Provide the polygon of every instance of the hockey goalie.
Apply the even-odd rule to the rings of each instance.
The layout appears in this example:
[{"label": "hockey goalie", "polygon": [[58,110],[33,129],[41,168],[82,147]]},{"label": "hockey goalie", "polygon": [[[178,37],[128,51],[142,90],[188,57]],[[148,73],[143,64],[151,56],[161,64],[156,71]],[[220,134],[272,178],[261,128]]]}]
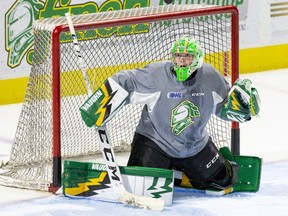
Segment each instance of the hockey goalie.
[{"label": "hockey goalie", "polygon": [[[131,167],[156,168],[176,171],[174,186],[191,187],[202,190],[239,191],[257,191],[259,187],[261,164],[261,158],[232,155],[228,148],[217,149],[213,141],[205,129],[211,115],[213,114],[225,120],[243,123],[258,115],[260,110],[260,99],[257,90],[249,79],[239,79],[231,86],[219,72],[211,65],[203,62],[204,56],[204,51],[198,41],[189,36],[185,35],[174,42],[171,47],[171,60],[152,63],[143,68],[125,71],[120,71],[106,80],[105,84],[96,91],[80,108],[81,116],[88,127],[94,126],[98,127],[109,121],[124,104],[144,104],[144,108],[131,145],[131,151],[127,166]],[[252,164],[252,169],[245,169],[245,163]],[[117,91],[113,91],[113,86],[118,86]]]}]

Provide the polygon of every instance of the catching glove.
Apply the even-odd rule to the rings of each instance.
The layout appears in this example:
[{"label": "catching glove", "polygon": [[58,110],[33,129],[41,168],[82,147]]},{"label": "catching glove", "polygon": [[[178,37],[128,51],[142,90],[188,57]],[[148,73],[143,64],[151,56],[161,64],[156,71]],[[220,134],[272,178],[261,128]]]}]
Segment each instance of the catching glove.
[{"label": "catching glove", "polygon": [[257,89],[253,87],[251,87],[252,83],[249,79],[242,79],[238,78],[235,82],[233,86],[229,92],[228,97],[226,102],[223,106],[221,111],[221,115],[225,118],[242,123],[243,122],[250,120],[252,116],[257,116],[260,110],[260,98]]}]

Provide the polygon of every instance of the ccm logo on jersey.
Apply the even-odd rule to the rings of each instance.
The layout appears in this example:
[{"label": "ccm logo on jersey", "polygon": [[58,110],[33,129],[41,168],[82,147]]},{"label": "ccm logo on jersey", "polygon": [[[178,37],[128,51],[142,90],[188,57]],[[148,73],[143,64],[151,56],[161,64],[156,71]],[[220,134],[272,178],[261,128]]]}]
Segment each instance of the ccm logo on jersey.
[{"label": "ccm logo on jersey", "polygon": [[207,169],[211,167],[212,163],[213,165],[219,157],[219,156],[218,152],[212,159],[211,161],[206,164],[206,167]]},{"label": "ccm logo on jersey", "polygon": [[204,96],[206,94],[204,93],[193,93],[190,95],[194,97],[195,95],[195,97]]},{"label": "ccm logo on jersey", "polygon": [[168,92],[167,94],[167,98],[175,99],[176,98],[182,98],[182,93],[180,92]]}]

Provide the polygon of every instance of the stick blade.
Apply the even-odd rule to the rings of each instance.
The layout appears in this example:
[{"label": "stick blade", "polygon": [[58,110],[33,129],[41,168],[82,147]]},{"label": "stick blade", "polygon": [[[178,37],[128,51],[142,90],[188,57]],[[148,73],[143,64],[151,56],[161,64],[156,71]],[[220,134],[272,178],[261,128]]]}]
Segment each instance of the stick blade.
[{"label": "stick blade", "polygon": [[137,207],[146,209],[158,211],[162,211],[164,208],[164,200],[160,199],[152,198],[150,197],[138,196],[128,192],[124,192],[120,197],[119,200],[123,203]]}]

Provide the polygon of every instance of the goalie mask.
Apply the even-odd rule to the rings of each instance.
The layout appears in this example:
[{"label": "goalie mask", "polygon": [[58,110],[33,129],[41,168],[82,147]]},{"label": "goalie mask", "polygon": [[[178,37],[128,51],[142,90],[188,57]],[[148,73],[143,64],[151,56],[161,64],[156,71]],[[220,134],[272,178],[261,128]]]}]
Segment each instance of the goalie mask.
[{"label": "goalie mask", "polygon": [[184,81],[188,79],[189,77],[196,69],[201,67],[203,63],[204,53],[204,52],[199,43],[194,39],[186,35],[185,35],[173,43],[171,50],[172,56],[172,60],[176,74],[177,80],[180,81]]}]

